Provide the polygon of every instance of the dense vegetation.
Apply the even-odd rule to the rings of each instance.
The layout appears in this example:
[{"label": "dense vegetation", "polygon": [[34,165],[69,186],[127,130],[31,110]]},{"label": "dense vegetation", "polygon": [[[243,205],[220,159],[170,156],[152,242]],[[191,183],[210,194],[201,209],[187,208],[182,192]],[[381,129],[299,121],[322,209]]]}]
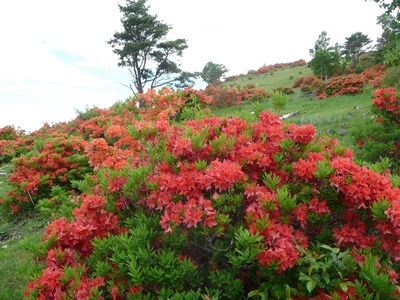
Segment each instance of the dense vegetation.
[{"label": "dense vegetation", "polygon": [[[28,136],[11,126],[0,129],[1,159],[9,174],[7,187],[2,190],[2,215],[10,222],[20,216],[39,215],[41,219],[50,220],[40,242],[36,239],[24,245],[37,256],[37,265],[25,268],[32,276],[24,292],[27,299],[252,299],[347,299],[351,296],[355,299],[395,298],[399,296],[397,280],[400,269],[399,226],[400,181],[397,176],[397,144],[386,142],[394,135],[399,119],[398,102],[400,98],[394,88],[380,86],[393,79],[397,73],[378,66],[358,74],[335,77],[326,82],[312,76],[299,77],[299,66],[280,64],[282,70],[293,70],[293,86],[261,89],[250,83],[239,86],[233,79],[199,92],[190,88],[174,92],[165,88],[139,95],[146,107],[137,109],[138,96],[115,104],[109,109],[90,108],[71,122],[44,127]],[[265,109],[275,92],[299,96],[295,101],[317,107],[322,103],[339,103],[358,96],[373,98],[375,121],[368,119],[368,126],[355,127],[354,152],[324,134],[317,134],[317,129],[297,116],[287,122]],[[366,146],[385,135],[368,132],[369,126],[380,126],[380,131],[391,135],[381,142],[381,147],[391,148],[386,152]],[[357,163],[362,161],[376,162],[368,168]],[[252,79],[265,74],[252,72]],[[287,106],[295,105],[289,98]]]}]

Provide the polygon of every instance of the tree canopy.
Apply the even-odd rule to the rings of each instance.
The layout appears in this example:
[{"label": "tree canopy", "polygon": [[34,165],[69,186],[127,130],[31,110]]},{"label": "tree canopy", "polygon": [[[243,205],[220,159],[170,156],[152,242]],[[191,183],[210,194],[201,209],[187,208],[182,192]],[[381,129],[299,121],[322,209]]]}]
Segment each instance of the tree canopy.
[{"label": "tree canopy", "polygon": [[349,37],[347,37],[343,47],[344,49],[342,53],[346,55],[346,57],[350,58],[353,64],[353,65],[354,70],[357,66],[359,59],[360,55],[365,52],[366,48],[365,47],[373,41],[366,35],[360,32],[356,32]]},{"label": "tree canopy", "polygon": [[379,3],[380,7],[384,8],[386,9],[386,13],[390,14],[391,13],[395,11],[395,10],[400,8],[400,0],[393,0],[390,2],[389,0],[389,2],[385,0],[373,0],[374,2]]},{"label": "tree canopy", "polygon": [[124,30],[120,32],[115,32],[112,39],[107,42],[112,46],[114,52],[119,56],[119,66],[124,67],[128,67],[131,75],[133,86],[129,83],[129,88],[134,92],[143,93],[145,86],[152,88],[156,88],[161,86],[176,87],[180,88],[193,84],[192,78],[194,74],[182,71],[176,61],[177,57],[181,57],[183,51],[188,47],[185,39],[167,40],[167,34],[172,27],[158,20],[158,16],[149,14],[149,6],[146,4],[147,0],[137,0],[139,1],[126,0],[126,6],[119,5],[119,9],[122,14],[121,20]]},{"label": "tree canopy", "polygon": [[378,17],[378,24],[380,24],[383,30],[382,36],[377,40],[377,50],[381,57],[382,62],[389,66],[396,66],[400,65],[400,0],[387,1],[383,0],[373,0],[386,10],[385,13]]},{"label": "tree canopy", "polygon": [[327,35],[327,31],[322,31],[315,43],[314,48],[309,50],[312,59],[309,63],[309,66],[313,69],[314,75],[319,76],[322,78],[325,77],[325,80],[337,72],[340,68],[340,47],[336,42],[335,46],[330,46],[330,39]]},{"label": "tree canopy", "polygon": [[201,78],[208,84],[214,83],[216,82],[220,82],[221,78],[228,70],[225,66],[221,64],[217,64],[212,62],[208,62],[204,67],[201,73]]}]

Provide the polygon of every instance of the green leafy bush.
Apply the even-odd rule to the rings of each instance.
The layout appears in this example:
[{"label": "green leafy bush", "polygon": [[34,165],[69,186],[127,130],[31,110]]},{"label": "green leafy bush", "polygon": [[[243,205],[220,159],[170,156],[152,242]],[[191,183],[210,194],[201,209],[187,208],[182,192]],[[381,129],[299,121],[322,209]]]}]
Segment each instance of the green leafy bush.
[{"label": "green leafy bush", "polygon": [[282,109],[284,109],[287,103],[288,99],[287,95],[279,91],[280,92],[275,92],[272,97],[272,103],[274,107],[278,114],[279,114]]},{"label": "green leafy bush", "polygon": [[400,98],[398,93],[395,88],[388,88],[373,91],[373,106],[371,109],[374,118],[365,120],[363,125],[353,129],[351,133],[355,140],[359,148],[359,158],[364,161],[372,163],[377,163],[383,158],[389,158],[390,162],[389,166],[390,170],[396,174],[400,174],[399,152],[400,144],[400,117],[399,104]]}]

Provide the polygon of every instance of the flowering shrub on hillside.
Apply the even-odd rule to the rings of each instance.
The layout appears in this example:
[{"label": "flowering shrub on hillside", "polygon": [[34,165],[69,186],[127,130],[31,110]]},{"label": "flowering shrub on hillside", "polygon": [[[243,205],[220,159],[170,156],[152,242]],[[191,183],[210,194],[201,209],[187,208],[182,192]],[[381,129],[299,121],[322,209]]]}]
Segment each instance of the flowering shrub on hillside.
[{"label": "flowering shrub on hillside", "polygon": [[[98,170],[73,184],[82,194],[74,199],[77,207],[70,216],[54,220],[48,227],[43,239],[47,254],[43,259],[45,270],[29,284],[26,293],[27,299],[241,299],[245,298],[304,299],[346,299],[351,296],[355,299],[376,298],[392,299],[400,296],[397,281],[400,257],[399,234],[400,190],[393,186],[388,176],[356,165],[350,150],[340,147],[335,140],[317,138],[314,126],[281,123],[279,116],[266,111],[260,113],[256,122],[250,123],[234,117],[228,118],[209,117],[176,124],[162,113],[163,106],[155,117],[107,129],[103,138],[93,139],[86,148],[90,163]],[[124,138],[132,138],[121,164],[103,164],[118,147],[117,143]],[[146,94],[150,101],[157,94]]]},{"label": "flowering shrub on hillside", "polygon": [[17,212],[21,205],[34,207],[40,199],[46,198],[50,198],[51,192],[51,187],[56,185],[61,187],[66,191],[71,190],[70,180],[80,179],[82,175],[92,170],[87,163],[87,158],[83,155],[87,142],[79,137],[68,137],[65,135],[54,135],[45,140],[37,140],[34,145],[32,150],[24,155],[14,158],[12,162],[14,166],[13,172],[9,177],[9,181],[13,189],[7,195],[5,199],[1,199],[0,202],[10,207],[13,212]]},{"label": "flowering shrub on hillside", "polygon": [[247,87],[243,89],[238,90],[234,88],[229,89],[221,86],[208,85],[204,92],[204,93],[210,97],[211,99],[210,107],[215,108],[221,108],[241,105],[245,101],[254,101],[261,100],[267,97],[269,95],[264,90],[251,87]]},{"label": "flowering shrub on hillside", "polygon": [[337,76],[331,77],[326,83],[313,75],[306,77],[301,77],[296,80],[293,87],[296,88],[300,87],[303,92],[313,90],[318,99],[323,99],[348,94],[357,94],[362,93],[366,84],[375,87],[379,87],[384,74],[384,66],[380,65],[377,65],[366,70],[359,74],[349,74],[345,76]]}]

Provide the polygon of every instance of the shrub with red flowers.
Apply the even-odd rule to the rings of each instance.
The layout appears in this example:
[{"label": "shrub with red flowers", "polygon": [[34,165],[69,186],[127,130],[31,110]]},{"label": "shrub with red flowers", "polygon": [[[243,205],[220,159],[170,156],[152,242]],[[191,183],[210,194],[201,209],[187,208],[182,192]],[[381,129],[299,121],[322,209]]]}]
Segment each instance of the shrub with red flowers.
[{"label": "shrub with red flowers", "polygon": [[68,137],[67,135],[54,133],[44,140],[39,139],[35,143],[32,150],[25,154],[13,159],[14,168],[12,173],[9,177],[9,181],[13,189],[9,192],[5,198],[0,200],[3,204],[9,206],[12,212],[17,212],[21,206],[33,208],[41,199],[48,199],[45,201],[51,201],[51,191],[53,186],[58,186],[68,193],[72,191],[71,184],[71,180],[83,179],[83,175],[92,171],[88,164],[87,159],[83,152],[88,142],[79,137],[73,136]]},{"label": "shrub with red flowers", "polygon": [[287,95],[289,94],[293,94],[294,93],[294,89],[291,87],[278,87],[273,90],[274,93],[279,92],[280,92]]},{"label": "shrub with red flowers", "polygon": [[92,242],[94,238],[99,239],[105,238],[110,234],[118,234],[122,231],[118,225],[118,217],[112,213],[104,211],[104,206],[107,200],[102,196],[92,195],[81,198],[81,205],[73,211],[73,219],[70,223],[64,218],[57,219],[47,226],[46,231],[42,239],[44,244],[51,245],[45,257],[45,268],[41,276],[36,280],[28,283],[28,289],[25,293],[25,296],[35,299],[104,299],[100,290],[105,284],[104,277],[100,276],[92,276],[85,265],[85,259],[93,250]]},{"label": "shrub with red flowers", "polygon": [[20,151],[18,145],[23,140],[24,134],[24,130],[17,129],[13,126],[7,126],[0,128],[0,163],[6,163],[10,162],[12,158],[16,157]]},{"label": "shrub with red flowers", "polygon": [[211,98],[210,108],[222,108],[241,105],[245,101],[258,101],[263,99],[267,97],[268,95],[266,91],[252,87],[246,87],[242,89],[238,90],[234,88],[229,89],[221,86],[208,85],[204,92],[208,96]]},{"label": "shrub with red flowers", "polygon": [[363,71],[362,73],[358,74],[351,73],[345,76],[336,76],[332,77],[327,81],[325,82],[313,75],[306,77],[301,77],[296,80],[293,87],[298,88],[300,87],[301,91],[305,92],[313,90],[318,99],[323,99],[336,96],[362,93],[366,84],[374,87],[378,87],[381,85],[381,81],[385,73],[385,69],[383,65],[377,65]]},{"label": "shrub with red flowers", "polygon": [[362,93],[365,85],[365,81],[360,75],[356,74],[352,74],[345,76],[336,76],[331,78],[326,82],[321,83],[321,85],[315,90],[315,94],[318,99],[321,99],[343,95],[354,94],[358,94]]},{"label": "shrub with red flowers", "polygon": [[297,78],[293,86],[293,88],[300,88],[302,92],[307,92],[313,90],[317,88],[322,84],[322,80],[320,80],[317,76],[313,75],[309,75],[311,76],[304,76]]},{"label": "shrub with red flowers", "polygon": [[[266,111],[260,113],[256,122],[251,123],[234,117],[228,118],[208,117],[178,123],[162,114],[166,107],[162,104],[157,115],[147,111],[142,120],[108,127],[102,137],[91,140],[84,151],[96,172],[72,183],[82,194],[74,198],[75,208],[71,214],[53,221],[47,228],[43,239],[46,255],[42,257],[46,268],[27,286],[26,297],[32,299],[239,299],[247,298],[302,299],[346,299],[351,296],[355,299],[376,298],[393,299],[399,296],[397,281],[400,257],[400,189],[393,186],[387,174],[381,174],[355,164],[351,151],[338,145],[335,140],[317,138],[315,127],[308,125],[283,124],[278,116]],[[147,101],[157,108],[160,96],[149,92]],[[118,155],[123,163],[102,163]],[[129,138],[128,145],[118,143]],[[172,93],[168,96],[176,100],[177,94]]]},{"label": "shrub with red flowers", "polygon": [[[208,109],[208,106],[212,105],[213,101],[206,92],[197,91],[190,87],[186,89],[174,92],[167,88],[163,88],[158,91],[154,90],[148,90],[148,92],[140,95],[145,104],[145,107],[141,109],[141,113],[147,120],[164,119],[172,118],[176,121],[187,120],[197,112]],[[183,116],[189,115],[188,119]]]}]

